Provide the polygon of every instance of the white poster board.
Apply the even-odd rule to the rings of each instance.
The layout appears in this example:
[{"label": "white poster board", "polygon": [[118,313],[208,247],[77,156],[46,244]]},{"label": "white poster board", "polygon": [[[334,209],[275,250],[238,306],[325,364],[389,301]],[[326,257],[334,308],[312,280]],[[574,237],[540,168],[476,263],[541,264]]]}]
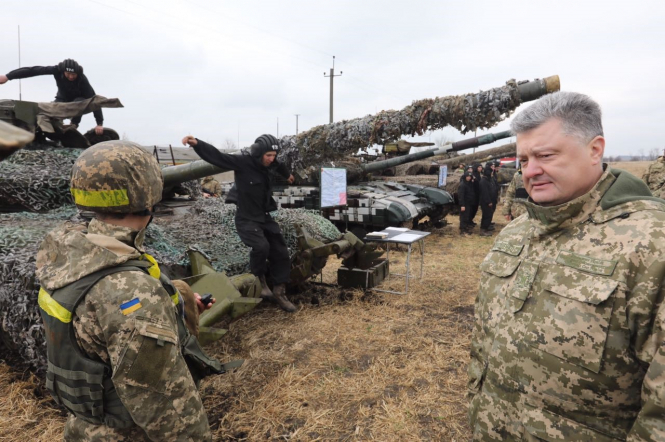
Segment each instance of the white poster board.
[{"label": "white poster board", "polygon": [[321,187],[321,208],[329,207],[346,206],[347,204],[347,170],[344,168],[321,168],[321,177],[320,181]]},{"label": "white poster board", "polygon": [[438,187],[442,187],[446,185],[447,177],[447,165],[440,166],[438,181]]}]

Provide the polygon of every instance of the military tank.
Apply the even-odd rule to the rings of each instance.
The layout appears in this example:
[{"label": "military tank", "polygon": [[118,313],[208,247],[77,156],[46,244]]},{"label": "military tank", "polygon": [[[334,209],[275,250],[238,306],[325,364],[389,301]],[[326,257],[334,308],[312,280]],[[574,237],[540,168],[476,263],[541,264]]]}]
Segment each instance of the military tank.
[{"label": "military tank", "polygon": [[[69,191],[70,168],[81,150],[69,147],[57,148],[47,146],[42,150],[20,150],[0,163],[0,341],[23,361],[38,370],[45,367],[45,349],[42,324],[37,305],[38,282],[35,278],[35,255],[42,238],[62,221],[86,222],[73,204]],[[507,116],[520,102],[531,100],[558,87],[558,78],[519,83],[511,80],[503,87],[464,96],[420,100],[401,111],[387,111],[374,116],[317,127],[296,137],[283,137],[282,158],[303,183],[320,167],[340,160],[359,147],[396,138],[405,133],[416,133],[450,124],[465,132],[480,127],[489,127]],[[146,234],[146,249],[159,261],[165,272],[174,278],[189,276],[191,264],[186,252],[193,248],[206,254],[213,269],[231,276],[245,273],[248,268],[248,251],[233,232],[235,207],[213,199],[176,199],[166,202]],[[327,256],[338,253],[349,267],[364,267],[375,274],[388,271],[386,266],[379,268],[380,254],[349,233],[343,234],[317,211],[300,208],[278,210],[274,215],[284,234],[292,259],[292,280],[297,284],[320,272]],[[163,172],[170,188],[188,181],[219,173],[218,169],[206,164],[210,169],[203,172],[201,166],[193,176],[190,169],[166,168]]]},{"label": "military tank", "polygon": [[35,148],[39,149],[43,144],[50,144],[76,148],[86,148],[101,141],[118,140],[120,135],[114,130],[105,126],[102,133],[98,134],[92,129],[84,134],[80,133],[75,125],[65,125],[62,120],[90,113],[103,108],[118,108],[123,106],[119,100],[115,98],[110,99],[97,95],[89,99],[66,103],[58,102],[35,102],[15,100],[0,100],[0,120],[35,134]]}]

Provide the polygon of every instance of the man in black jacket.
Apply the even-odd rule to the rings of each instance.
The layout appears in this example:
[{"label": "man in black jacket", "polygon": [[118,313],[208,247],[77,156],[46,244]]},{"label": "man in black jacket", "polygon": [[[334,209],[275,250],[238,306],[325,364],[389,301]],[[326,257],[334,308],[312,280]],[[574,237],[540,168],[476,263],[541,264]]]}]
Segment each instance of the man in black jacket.
[{"label": "man in black jacket", "polygon": [[458,191],[458,199],[460,207],[460,234],[470,234],[473,228],[470,217],[473,204],[477,199],[472,179],[472,174],[468,172],[465,172],[462,177]]},{"label": "man in black jacket", "polygon": [[[5,75],[0,75],[0,84],[3,84],[10,80],[26,78],[44,75],[53,75],[58,89],[54,102],[72,102],[94,97],[95,93],[87,78],[83,73],[83,68],[75,60],[67,59],[55,66],[43,66],[25,67],[14,70]],[[103,114],[101,109],[93,112],[97,125],[94,132],[100,136],[103,132]],[[76,116],[70,122],[78,127],[81,120],[81,116]]]},{"label": "man in black jacket", "polygon": [[493,169],[488,165],[484,170],[480,183],[480,207],[482,211],[481,226],[481,236],[491,236],[491,230],[494,230],[494,226],[491,225],[493,214],[495,210],[498,199],[498,190],[494,184],[492,177]]},{"label": "man in black jacket", "polygon": [[[273,169],[292,183],[294,178],[283,164],[276,162],[276,155],[280,148],[280,142],[272,135],[262,135],[251,145],[249,154],[233,155],[222,153],[213,146],[190,135],[182,139],[183,144],[191,146],[204,161],[221,168],[235,171],[235,183],[238,195],[235,221],[238,234],[244,244],[252,249],[250,253],[250,271],[259,278],[262,284],[261,297],[276,302],[284,311],[293,312],[297,309],[285,296],[285,284],[290,280],[290,261],[287,247],[278,225],[268,213],[278,209],[272,194],[272,188],[268,169]],[[270,291],[266,280],[267,266],[266,261],[270,262],[270,269],[274,290]]]}]

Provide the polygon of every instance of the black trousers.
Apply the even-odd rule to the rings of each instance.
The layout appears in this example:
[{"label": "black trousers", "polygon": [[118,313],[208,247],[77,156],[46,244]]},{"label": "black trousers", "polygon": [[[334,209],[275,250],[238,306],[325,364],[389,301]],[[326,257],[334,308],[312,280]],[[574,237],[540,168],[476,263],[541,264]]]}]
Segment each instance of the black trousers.
[{"label": "black trousers", "polygon": [[461,206],[460,209],[462,208],[466,209],[464,211],[460,210],[460,230],[465,230],[473,228],[472,224],[471,223],[472,220],[471,215],[471,207],[472,206],[469,205],[465,206]]},{"label": "black trousers", "polygon": [[482,211],[481,226],[480,224],[481,229],[487,229],[490,227],[495,209],[494,203],[492,206],[486,205],[480,205]]},{"label": "black trousers", "polygon": [[236,218],[236,227],[239,237],[245,245],[251,248],[250,255],[250,269],[252,274],[260,277],[268,273],[268,262],[270,265],[270,275],[275,285],[288,283],[290,276],[290,271],[291,267],[288,250],[278,224],[268,216],[266,216],[266,221],[263,223]]},{"label": "black trousers", "polygon": [[470,206],[468,206],[467,210],[471,209],[470,210],[469,217],[469,221],[472,222],[476,215],[478,211],[479,207],[479,201],[477,197],[475,197]]}]

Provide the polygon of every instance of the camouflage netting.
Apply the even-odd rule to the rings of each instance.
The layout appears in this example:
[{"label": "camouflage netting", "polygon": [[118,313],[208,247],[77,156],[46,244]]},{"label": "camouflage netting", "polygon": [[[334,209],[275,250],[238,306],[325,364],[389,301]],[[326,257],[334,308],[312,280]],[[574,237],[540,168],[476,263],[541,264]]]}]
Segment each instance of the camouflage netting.
[{"label": "camouflage netting", "polygon": [[54,209],[73,202],[69,189],[71,169],[82,149],[51,149],[49,150],[23,150],[16,153],[0,164],[0,211],[10,208],[15,210],[46,211]]},{"label": "camouflage netting", "polygon": [[[27,364],[40,371],[45,369],[46,364],[42,322],[38,312],[37,300],[39,285],[34,279],[36,252],[45,234],[67,219],[83,222],[74,206],[69,205],[43,214],[24,212],[20,213],[0,214],[0,338]],[[230,276],[248,271],[249,249],[243,245],[235,232],[235,206],[223,204],[220,200],[211,198],[195,202],[186,215],[180,218],[156,218],[149,228],[146,237],[146,250],[158,259],[163,269],[172,276],[183,276],[188,263],[185,253],[188,248],[194,246],[212,258],[216,269],[226,271]],[[274,218],[282,228],[291,256],[295,253],[297,245],[295,225],[300,224],[314,237],[322,241],[338,240],[340,233],[334,225],[313,211],[302,209],[285,209],[274,212]]]},{"label": "camouflage netting", "polygon": [[[148,230],[146,243],[155,253],[157,260],[167,266],[180,266],[189,264],[185,255],[187,249],[194,247],[204,252],[213,260],[212,265],[219,271],[225,271],[229,276],[249,272],[249,248],[242,243],[236,232],[235,221],[236,205],[224,204],[219,197],[196,201],[189,216],[180,220],[163,219],[157,218]],[[312,236],[322,242],[334,241],[339,238],[340,232],[331,222],[319,215],[317,211],[302,209],[281,209],[273,213],[273,217],[280,226],[291,256],[297,251],[297,236],[295,225],[300,225]]]},{"label": "camouflage netting", "polygon": [[509,116],[521,102],[517,83],[513,80],[508,80],[504,86],[476,93],[415,101],[410,105],[399,111],[383,111],[377,114],[351,120],[319,126],[295,136],[286,136],[281,139],[283,148],[278,158],[293,170],[303,170],[312,165],[320,165],[325,162],[335,161],[358,150],[376,143],[381,144],[399,139],[402,135],[421,135],[428,130],[435,130],[450,126],[454,127],[464,134],[470,131],[492,127]]}]

